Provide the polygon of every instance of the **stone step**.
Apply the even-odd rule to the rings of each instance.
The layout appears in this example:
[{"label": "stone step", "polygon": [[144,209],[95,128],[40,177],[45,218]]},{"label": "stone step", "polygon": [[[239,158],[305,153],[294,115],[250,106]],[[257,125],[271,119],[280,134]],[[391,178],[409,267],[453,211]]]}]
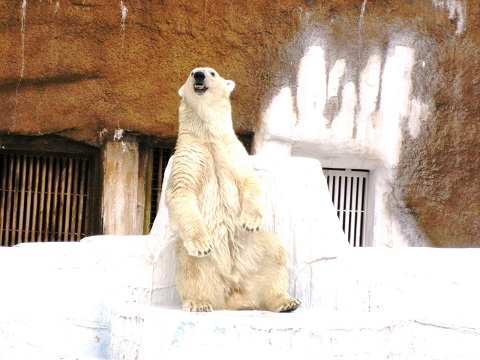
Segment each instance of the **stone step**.
[{"label": "stone step", "polygon": [[300,309],[293,313],[280,314],[258,311],[220,311],[209,313],[188,313],[180,310],[149,307],[129,307],[113,314],[111,336],[112,358],[129,360],[186,359],[193,356],[197,359],[246,359],[250,358],[339,359],[371,360],[398,359],[435,359],[440,360],[480,358],[480,348],[478,344],[480,329],[473,327],[473,322],[453,318],[435,321],[411,318],[409,314],[378,311],[369,313],[362,312],[334,311],[326,309]]},{"label": "stone step", "polygon": [[149,237],[141,237],[115,238],[115,246],[109,241],[109,237],[102,237],[102,241],[71,243],[54,243],[26,244],[10,248],[0,248],[0,340],[0,360],[32,359],[36,360],[75,359],[109,359],[110,324],[111,310],[114,304],[150,303],[152,292],[153,262],[147,260],[153,256],[147,246]]}]

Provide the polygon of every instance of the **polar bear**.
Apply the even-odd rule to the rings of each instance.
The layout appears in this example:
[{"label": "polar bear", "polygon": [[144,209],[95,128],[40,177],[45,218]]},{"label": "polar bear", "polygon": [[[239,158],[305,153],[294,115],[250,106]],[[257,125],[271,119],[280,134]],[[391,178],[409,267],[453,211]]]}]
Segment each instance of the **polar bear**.
[{"label": "polar bear", "polygon": [[181,98],[179,110],[179,132],[170,176],[166,190],[166,201],[172,227],[178,231],[179,238],[176,246],[177,266],[177,288],[183,304],[182,308],[187,311],[200,312],[220,310],[262,309],[277,312],[286,312],[296,310],[301,302],[287,293],[287,258],[282,242],[274,235],[262,231],[263,206],[261,200],[261,191],[246,150],[234,133],[231,114],[230,94],[236,85],[233,81],[224,79],[213,68],[196,68],[190,73],[186,82],[178,91]]}]

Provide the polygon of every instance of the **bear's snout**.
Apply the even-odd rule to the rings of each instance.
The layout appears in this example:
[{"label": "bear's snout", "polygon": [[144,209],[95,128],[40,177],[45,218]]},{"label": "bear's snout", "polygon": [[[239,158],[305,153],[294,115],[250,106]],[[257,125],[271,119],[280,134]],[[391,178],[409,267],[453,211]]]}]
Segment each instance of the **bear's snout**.
[{"label": "bear's snout", "polygon": [[194,85],[193,85],[195,93],[199,94],[203,94],[208,88],[208,87],[205,82],[206,76],[204,72],[202,71],[197,71],[193,73],[194,83]]}]

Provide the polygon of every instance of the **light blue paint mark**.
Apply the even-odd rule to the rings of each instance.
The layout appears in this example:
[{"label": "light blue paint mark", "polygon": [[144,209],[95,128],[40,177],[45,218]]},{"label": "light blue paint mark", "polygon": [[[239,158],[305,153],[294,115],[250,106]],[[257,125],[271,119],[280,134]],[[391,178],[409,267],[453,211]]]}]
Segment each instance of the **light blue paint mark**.
[{"label": "light blue paint mark", "polygon": [[175,331],[172,338],[171,346],[174,347],[180,347],[185,334],[188,330],[193,328],[194,324],[190,322],[182,322],[179,326]]},{"label": "light blue paint mark", "polygon": [[226,335],[227,333],[226,328],[220,327],[215,327],[214,332],[215,334],[219,334]]}]

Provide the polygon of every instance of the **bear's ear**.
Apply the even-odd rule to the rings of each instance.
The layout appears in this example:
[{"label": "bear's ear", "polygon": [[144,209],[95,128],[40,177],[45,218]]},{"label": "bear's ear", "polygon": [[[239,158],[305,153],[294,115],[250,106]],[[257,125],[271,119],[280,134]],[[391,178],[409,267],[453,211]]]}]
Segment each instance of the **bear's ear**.
[{"label": "bear's ear", "polygon": [[230,94],[234,89],[235,87],[235,85],[234,81],[230,80],[226,80],[227,88]]},{"label": "bear's ear", "polygon": [[184,96],[184,86],[186,85],[183,85],[179,90],[178,92],[179,96],[183,98]]}]

